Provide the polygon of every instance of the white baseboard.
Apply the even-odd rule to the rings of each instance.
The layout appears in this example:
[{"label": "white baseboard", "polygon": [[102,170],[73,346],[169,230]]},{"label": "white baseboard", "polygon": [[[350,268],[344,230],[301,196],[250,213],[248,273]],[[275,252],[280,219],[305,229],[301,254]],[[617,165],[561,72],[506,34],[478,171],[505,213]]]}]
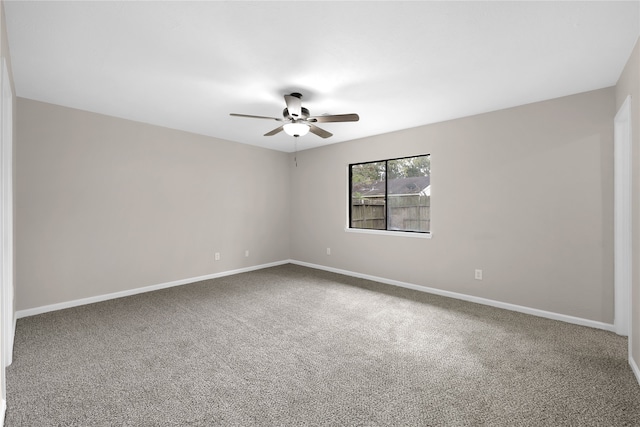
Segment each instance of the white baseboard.
[{"label": "white baseboard", "polygon": [[266,268],[280,265],[290,263],[290,259],[276,262],[216,273],[169,282],[138,288],[107,294],[43,306],[22,310],[16,311],[16,318],[21,318],[83,305],[95,303],[152,291],[213,279]]},{"label": "white baseboard", "polygon": [[7,367],[11,365],[12,364],[13,350],[14,342],[15,338],[15,334],[17,322],[17,318],[15,312],[14,312],[12,328],[10,332],[9,343],[9,348],[7,351],[7,356],[6,365]]},{"label": "white baseboard", "polygon": [[629,363],[638,383],[640,384],[640,370],[634,359],[633,359],[630,354],[629,361]]},{"label": "white baseboard", "polygon": [[6,409],[6,401],[3,399],[1,399],[0,402],[0,426],[4,426],[5,415]]},{"label": "white baseboard", "polygon": [[536,316],[599,329],[615,332],[615,325],[556,313],[493,300],[429,287],[378,277],[335,268],[323,266],[295,260],[290,260],[291,263],[303,266],[332,272],[345,275],[374,281],[401,287],[447,297],[490,306]]},{"label": "white baseboard", "polygon": [[459,293],[379,277],[290,259],[276,262],[185,279],[92,297],[17,311],[16,317],[21,318],[58,310],[104,301],[191,283],[257,270],[290,263],[311,268],[323,270],[345,275],[379,282],[433,294],[509,310],[579,325],[615,332],[615,325],[546,311]]}]

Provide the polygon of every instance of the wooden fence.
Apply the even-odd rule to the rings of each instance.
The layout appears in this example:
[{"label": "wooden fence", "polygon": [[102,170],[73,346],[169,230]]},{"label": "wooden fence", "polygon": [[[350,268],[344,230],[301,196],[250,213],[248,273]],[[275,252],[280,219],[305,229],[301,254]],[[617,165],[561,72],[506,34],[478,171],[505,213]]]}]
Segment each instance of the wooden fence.
[{"label": "wooden fence", "polygon": [[[395,196],[388,196],[388,210],[389,217],[388,226],[388,230],[398,230],[419,231],[426,232],[430,231],[430,197],[419,195],[399,195]],[[358,199],[352,199],[351,214],[351,227],[356,228],[387,230],[385,213],[386,209],[384,198],[362,198]]]}]

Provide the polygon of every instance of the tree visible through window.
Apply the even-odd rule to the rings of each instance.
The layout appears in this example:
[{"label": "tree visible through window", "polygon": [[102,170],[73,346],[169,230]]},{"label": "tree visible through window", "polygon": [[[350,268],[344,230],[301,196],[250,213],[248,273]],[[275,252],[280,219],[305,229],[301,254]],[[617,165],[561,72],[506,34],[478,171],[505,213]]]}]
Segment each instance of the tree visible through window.
[{"label": "tree visible through window", "polygon": [[430,233],[430,155],[418,156],[355,164],[349,165],[350,191],[350,228]]}]

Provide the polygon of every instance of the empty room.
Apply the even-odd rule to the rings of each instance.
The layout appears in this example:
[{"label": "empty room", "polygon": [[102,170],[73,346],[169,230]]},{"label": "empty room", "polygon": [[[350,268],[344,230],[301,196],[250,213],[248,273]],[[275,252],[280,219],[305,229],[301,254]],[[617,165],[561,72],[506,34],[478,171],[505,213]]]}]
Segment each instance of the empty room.
[{"label": "empty room", "polygon": [[0,1],[0,426],[640,426],[640,1]]}]

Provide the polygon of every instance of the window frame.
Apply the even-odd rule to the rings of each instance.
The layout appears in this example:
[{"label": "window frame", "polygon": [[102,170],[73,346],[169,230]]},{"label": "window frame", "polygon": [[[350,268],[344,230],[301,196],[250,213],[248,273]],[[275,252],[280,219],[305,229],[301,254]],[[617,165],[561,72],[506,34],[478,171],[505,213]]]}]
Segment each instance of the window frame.
[{"label": "window frame", "polygon": [[[348,185],[347,198],[347,223],[345,229],[348,232],[383,235],[388,235],[425,238],[431,238],[432,230],[429,223],[429,231],[409,230],[403,230],[389,229],[388,200],[388,163],[394,161],[422,157],[426,157],[431,158],[431,153],[422,154],[386,159],[352,163],[347,164]],[[352,202],[353,180],[353,166],[363,165],[373,163],[385,163],[384,183],[385,229],[363,228],[352,227],[353,206]],[[429,186],[431,186],[431,173],[429,170]]]}]

